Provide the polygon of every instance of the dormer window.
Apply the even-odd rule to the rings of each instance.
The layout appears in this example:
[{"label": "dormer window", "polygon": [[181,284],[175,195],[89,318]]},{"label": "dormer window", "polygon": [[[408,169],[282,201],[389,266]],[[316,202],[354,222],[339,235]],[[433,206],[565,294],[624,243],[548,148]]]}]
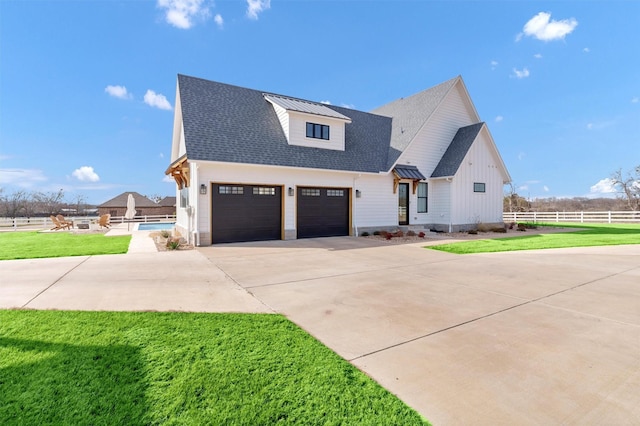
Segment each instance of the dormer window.
[{"label": "dormer window", "polygon": [[311,138],[321,139],[328,140],[330,139],[329,130],[329,125],[318,124],[307,122],[306,125],[306,137]]}]

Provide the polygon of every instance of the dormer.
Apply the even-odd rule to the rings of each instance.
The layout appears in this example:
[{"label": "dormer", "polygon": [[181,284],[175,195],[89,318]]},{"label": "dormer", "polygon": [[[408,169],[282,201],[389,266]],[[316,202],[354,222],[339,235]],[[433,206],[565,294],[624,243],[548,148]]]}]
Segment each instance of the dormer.
[{"label": "dormer", "polygon": [[342,151],[345,151],[345,125],[351,123],[351,119],[323,104],[271,94],[264,94],[264,98],[272,104],[281,124],[289,145],[294,145]]}]

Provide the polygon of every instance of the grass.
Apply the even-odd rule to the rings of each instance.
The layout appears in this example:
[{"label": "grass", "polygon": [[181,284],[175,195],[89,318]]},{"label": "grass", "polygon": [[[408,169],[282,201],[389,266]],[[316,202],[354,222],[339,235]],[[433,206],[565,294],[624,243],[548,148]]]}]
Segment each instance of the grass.
[{"label": "grass", "polygon": [[79,256],[127,253],[131,237],[130,235],[108,237],[103,234],[76,234],[63,232],[57,233],[40,233],[35,232],[0,232],[0,245],[2,249],[0,253],[0,260]]},{"label": "grass", "polygon": [[548,234],[525,235],[517,237],[477,240],[431,246],[427,248],[458,254],[466,254],[525,250],[576,247],[601,246],[611,245],[640,244],[640,224],[564,224],[542,225],[538,226],[551,226],[568,227],[580,229],[575,232],[568,232]]},{"label": "grass", "polygon": [[317,425],[428,424],[421,416],[357,369],[282,316],[267,314],[211,314],[0,310],[0,424],[136,425],[141,424],[253,425],[292,424]]}]

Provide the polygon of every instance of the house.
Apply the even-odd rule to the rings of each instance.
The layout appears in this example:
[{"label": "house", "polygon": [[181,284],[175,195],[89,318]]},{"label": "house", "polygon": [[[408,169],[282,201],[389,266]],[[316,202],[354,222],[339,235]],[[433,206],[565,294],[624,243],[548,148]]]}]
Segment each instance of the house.
[{"label": "house", "polygon": [[399,99],[370,112],[365,112],[186,76],[178,74],[170,165],[165,173],[175,179],[177,186],[177,228],[197,245],[233,242],[349,235],[359,235],[364,231],[399,229],[430,229],[453,231],[471,229],[482,223],[502,223],[503,185],[511,179],[486,124],[481,121],[460,76],[409,97]]},{"label": "house", "polygon": [[142,216],[175,215],[175,197],[165,197],[159,204],[136,192],[125,192],[113,198],[98,206],[98,215],[109,214],[113,217],[120,217],[124,216],[127,209],[127,202],[129,193],[133,195],[135,203],[136,216]]}]

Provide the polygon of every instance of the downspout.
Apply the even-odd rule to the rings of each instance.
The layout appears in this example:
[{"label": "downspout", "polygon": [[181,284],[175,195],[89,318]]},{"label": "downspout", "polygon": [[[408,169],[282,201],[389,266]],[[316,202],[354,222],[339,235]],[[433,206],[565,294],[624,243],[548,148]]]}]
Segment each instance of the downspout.
[{"label": "downspout", "polygon": [[[200,237],[198,221],[198,217],[200,198],[199,183],[198,164],[194,162],[193,167],[194,169],[192,175],[196,177],[195,187],[196,193],[196,199],[195,208],[190,219],[190,231],[189,229],[190,239],[195,240],[195,245],[200,246]],[[193,227],[191,225],[191,220],[194,220],[195,224],[195,232],[194,230],[195,237],[191,235]]]},{"label": "downspout", "polygon": [[450,178],[446,178],[446,180],[449,184],[449,228],[448,232],[452,234],[452,213],[453,215],[452,208],[453,201],[452,192],[452,182],[453,178],[448,177]]}]

